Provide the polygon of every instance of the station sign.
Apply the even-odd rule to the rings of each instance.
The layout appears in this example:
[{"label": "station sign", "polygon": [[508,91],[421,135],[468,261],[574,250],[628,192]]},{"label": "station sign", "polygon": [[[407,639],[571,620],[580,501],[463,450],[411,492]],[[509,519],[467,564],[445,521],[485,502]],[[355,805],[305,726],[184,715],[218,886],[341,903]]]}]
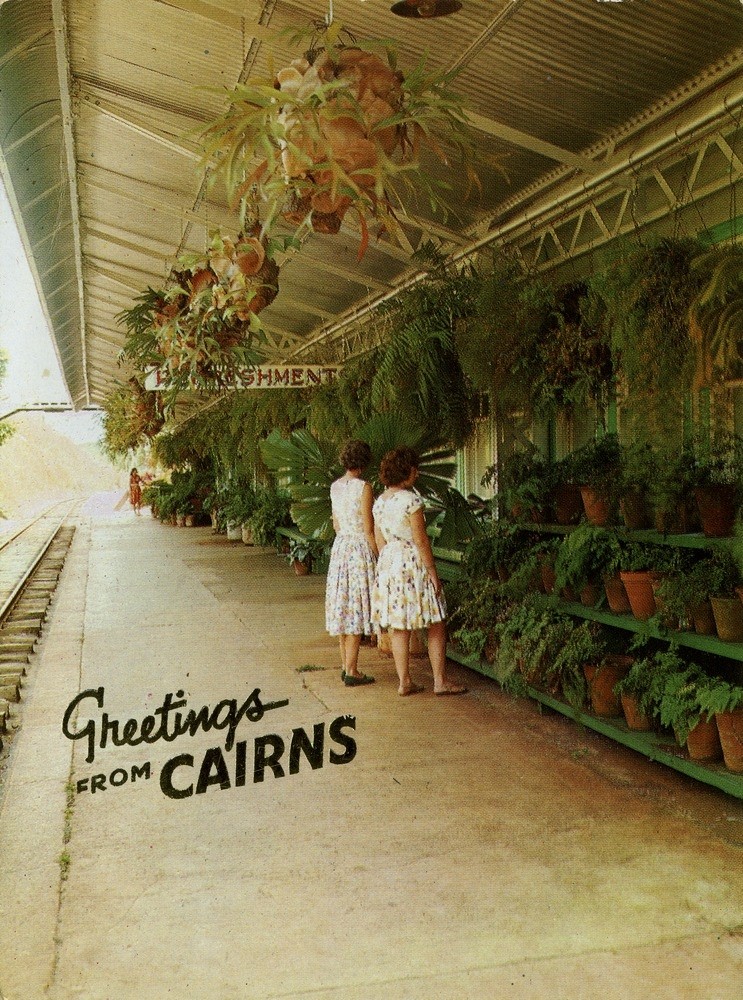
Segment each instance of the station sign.
[{"label": "station sign", "polygon": [[[341,365],[295,365],[291,366],[259,365],[245,368],[243,372],[235,378],[233,384],[235,388],[268,389],[301,389],[319,386],[333,381],[341,371]],[[164,390],[169,387],[167,374],[159,369],[152,369],[145,375],[144,388],[151,391]]]}]

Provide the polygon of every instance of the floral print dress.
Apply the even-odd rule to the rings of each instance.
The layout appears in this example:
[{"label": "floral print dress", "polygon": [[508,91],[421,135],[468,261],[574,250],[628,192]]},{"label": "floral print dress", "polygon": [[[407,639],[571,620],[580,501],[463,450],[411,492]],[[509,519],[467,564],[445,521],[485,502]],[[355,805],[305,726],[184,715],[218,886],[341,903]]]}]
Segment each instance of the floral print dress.
[{"label": "floral print dress", "polygon": [[377,631],[371,623],[371,596],[375,573],[375,556],[364,533],[361,502],[365,480],[340,478],[331,485],[331,501],[333,514],[339,528],[332,546],[326,585],[326,629],[330,635],[370,635]]},{"label": "floral print dress", "polygon": [[404,630],[420,629],[446,618],[446,610],[443,595],[437,596],[432,580],[413,541],[410,515],[424,505],[417,493],[404,489],[378,498],[373,507],[375,522],[386,542],[380,553],[377,565],[377,574],[374,588],[372,621],[380,627]]}]

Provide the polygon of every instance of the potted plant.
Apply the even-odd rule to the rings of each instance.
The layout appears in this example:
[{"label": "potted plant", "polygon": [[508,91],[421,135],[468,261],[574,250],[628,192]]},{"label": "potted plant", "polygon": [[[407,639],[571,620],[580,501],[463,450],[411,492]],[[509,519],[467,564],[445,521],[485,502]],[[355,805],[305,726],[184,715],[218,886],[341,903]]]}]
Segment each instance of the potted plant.
[{"label": "potted plant", "polygon": [[549,520],[549,508],[552,495],[552,479],[550,463],[533,446],[528,450],[514,452],[501,462],[500,469],[492,465],[486,470],[482,480],[483,485],[489,486],[497,484],[496,498],[502,513],[507,514],[516,519],[543,523]]},{"label": "potted plant", "polygon": [[555,589],[560,595],[566,588],[581,595],[581,602],[589,606],[596,605],[601,595],[602,580],[613,576],[618,570],[622,554],[622,547],[615,530],[583,522],[563,540],[555,559]]},{"label": "potted plant", "polygon": [[287,560],[293,568],[297,575],[308,575],[312,570],[313,560],[322,556],[326,548],[326,543],[316,538],[309,537],[300,539],[290,539],[288,552],[286,556]]},{"label": "potted plant", "polygon": [[725,587],[725,579],[734,577],[729,568],[725,570],[722,562],[714,557],[699,559],[689,552],[685,557],[679,552],[680,566],[652,584],[657,610],[662,610],[668,622],[673,622],[675,627],[685,630],[694,630],[701,634],[715,635],[715,626],[710,597]]},{"label": "potted plant", "polygon": [[514,560],[524,543],[525,533],[517,526],[507,521],[501,520],[493,523],[468,543],[462,558],[462,568],[469,577],[474,578],[489,576],[503,581],[508,578]]},{"label": "potted plant", "polygon": [[692,663],[684,665],[681,661],[678,670],[670,673],[667,677],[658,706],[658,717],[661,724],[672,728],[680,746],[686,745],[691,759],[702,761],[718,760],[722,755],[718,728],[713,714],[703,710],[704,690],[715,682],[699,667]]},{"label": "potted plant", "polygon": [[[606,644],[602,627],[593,622],[584,622],[575,627],[572,623],[566,634],[562,635],[548,673],[550,681],[570,705],[576,710],[583,710],[589,697],[587,666],[601,662],[606,652]],[[589,671],[592,679],[596,676]]]},{"label": "potted plant", "polygon": [[701,709],[709,714],[714,714],[717,723],[725,765],[728,769],[737,773],[743,773],[743,686],[720,679],[713,680],[699,692],[699,701]]},{"label": "potted plant", "polygon": [[621,448],[617,434],[607,433],[574,452],[574,467],[576,479],[581,484],[581,492],[586,516],[593,525],[605,526],[614,515],[618,499],[617,493],[621,470]]},{"label": "potted plant", "polygon": [[641,530],[650,526],[650,512],[647,501],[650,487],[656,473],[656,468],[653,451],[649,443],[635,442],[621,448],[620,465],[617,487],[619,498],[619,508],[626,527],[632,530]]},{"label": "potted plant", "polygon": [[614,693],[619,696],[626,723],[629,729],[640,731],[649,731],[652,727],[652,721],[656,708],[653,699],[653,689],[657,674],[653,658],[649,656],[642,656],[634,659],[628,671],[614,686]]},{"label": "potted plant", "polygon": [[654,527],[663,534],[682,533],[698,530],[698,516],[694,492],[696,477],[696,458],[692,445],[687,442],[679,446],[661,445],[654,448],[654,471],[648,486],[648,499],[653,512]]},{"label": "potted plant", "polygon": [[736,434],[718,433],[710,443],[699,442],[696,451],[696,483],[694,491],[704,534],[711,537],[731,536],[741,498],[741,484],[743,480],[743,438]]},{"label": "potted plant", "polygon": [[553,463],[552,469],[553,489],[553,509],[556,523],[560,525],[570,525],[577,524],[580,520],[584,511],[580,485],[576,480],[575,453],[569,453]]},{"label": "potted plant", "polygon": [[280,489],[274,489],[268,486],[259,486],[256,490],[256,505],[247,522],[252,532],[255,544],[261,546],[277,546],[277,540],[276,528],[281,527],[290,527],[292,523],[290,512],[291,498],[287,491]]},{"label": "potted plant", "polygon": [[673,549],[663,546],[631,541],[623,545],[620,566],[620,577],[624,585],[633,615],[637,619],[647,621],[657,613],[657,607],[653,588],[664,572],[672,572],[677,562],[677,554]]}]

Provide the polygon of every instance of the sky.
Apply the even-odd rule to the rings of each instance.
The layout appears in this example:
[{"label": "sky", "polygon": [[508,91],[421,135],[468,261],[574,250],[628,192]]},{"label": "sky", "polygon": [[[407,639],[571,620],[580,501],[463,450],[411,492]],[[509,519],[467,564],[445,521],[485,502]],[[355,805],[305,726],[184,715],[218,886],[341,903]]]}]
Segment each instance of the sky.
[{"label": "sky", "polygon": [[[35,285],[4,187],[0,180],[0,346],[7,353],[9,360],[7,376],[0,386],[0,417],[25,404],[42,402],[69,403],[70,398],[65,385],[51,335],[38,298]],[[47,414],[47,419],[55,429],[80,443],[99,440],[101,436],[100,414],[91,412]]]}]

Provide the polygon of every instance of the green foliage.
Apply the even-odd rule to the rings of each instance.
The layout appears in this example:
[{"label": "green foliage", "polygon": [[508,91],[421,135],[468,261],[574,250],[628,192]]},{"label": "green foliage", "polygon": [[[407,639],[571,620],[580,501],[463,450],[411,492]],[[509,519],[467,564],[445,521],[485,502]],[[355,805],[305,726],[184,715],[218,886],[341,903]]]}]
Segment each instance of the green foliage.
[{"label": "green foliage", "polygon": [[465,550],[462,561],[462,568],[471,580],[486,577],[497,578],[500,571],[510,571],[516,555],[525,544],[523,531],[511,522],[501,520],[490,523],[483,532],[469,542]]},{"label": "green foliage", "polygon": [[301,540],[297,539],[290,539],[289,544],[289,549],[286,557],[290,564],[296,562],[311,563],[315,559],[319,558],[327,552],[327,543],[315,538],[306,538]]},{"label": "green foliage", "polygon": [[690,268],[702,248],[696,240],[663,238],[649,244],[623,247],[614,259],[594,273],[588,282],[588,300],[584,312],[588,323],[596,329],[605,331],[610,340],[620,393],[627,407],[643,417],[636,422],[634,436],[641,440],[653,440],[657,435],[666,436],[680,423],[682,401],[692,384],[694,357],[688,326],[689,311],[698,283]]},{"label": "green foliage", "polygon": [[606,653],[607,645],[602,628],[598,623],[585,621],[576,627],[572,619],[568,619],[572,625],[565,633],[557,636],[557,648],[548,673],[548,682],[552,690],[559,692],[574,709],[579,710],[586,705],[588,693],[587,683],[583,667],[588,664],[599,664]]},{"label": "green foliage", "polygon": [[622,464],[622,449],[617,434],[609,433],[599,437],[576,450],[572,456],[572,472],[576,482],[602,491],[606,491],[611,495],[616,495],[620,480]]},{"label": "green foliage", "polygon": [[503,411],[532,404],[536,378],[541,374],[543,361],[538,350],[544,325],[555,308],[555,297],[551,289],[538,278],[526,278],[517,260],[502,252],[495,252],[488,270],[483,272],[473,316],[456,327],[456,343],[463,371],[477,390],[490,392]]},{"label": "green foliage", "polygon": [[567,586],[578,591],[589,581],[617,572],[622,560],[622,545],[616,532],[609,528],[600,527],[584,522],[565,537],[557,553],[555,564],[556,581],[554,590],[558,593]]},{"label": "green foliage", "polygon": [[292,522],[290,512],[291,498],[288,492],[282,489],[276,489],[266,486],[259,486],[256,490],[256,505],[254,511],[250,514],[247,523],[252,532],[255,543],[262,546],[276,546],[278,541],[276,530],[279,527],[290,527]]},{"label": "green foliage", "polygon": [[710,715],[718,713],[734,711],[743,707],[743,686],[720,679],[713,679],[699,693],[699,702],[701,710]]},{"label": "green foliage", "polygon": [[553,467],[536,447],[532,446],[526,450],[514,452],[505,458],[498,469],[497,465],[490,466],[485,470],[481,484],[487,486],[498,485],[496,496],[501,513],[524,519],[537,518],[547,511],[553,494],[554,480]]},{"label": "green foliage", "polygon": [[105,453],[113,460],[126,455],[144,443],[148,442],[158,434],[164,425],[162,402],[157,392],[148,392],[137,378],[132,377],[125,383],[119,383],[108,393],[102,405],[103,445]]},{"label": "green foliage", "polygon": [[713,248],[698,256],[692,263],[693,274],[699,281],[699,287],[690,305],[691,332],[696,351],[695,387],[710,386],[724,377],[737,374],[740,368],[741,358],[740,346],[743,339],[743,245],[732,244]]}]

